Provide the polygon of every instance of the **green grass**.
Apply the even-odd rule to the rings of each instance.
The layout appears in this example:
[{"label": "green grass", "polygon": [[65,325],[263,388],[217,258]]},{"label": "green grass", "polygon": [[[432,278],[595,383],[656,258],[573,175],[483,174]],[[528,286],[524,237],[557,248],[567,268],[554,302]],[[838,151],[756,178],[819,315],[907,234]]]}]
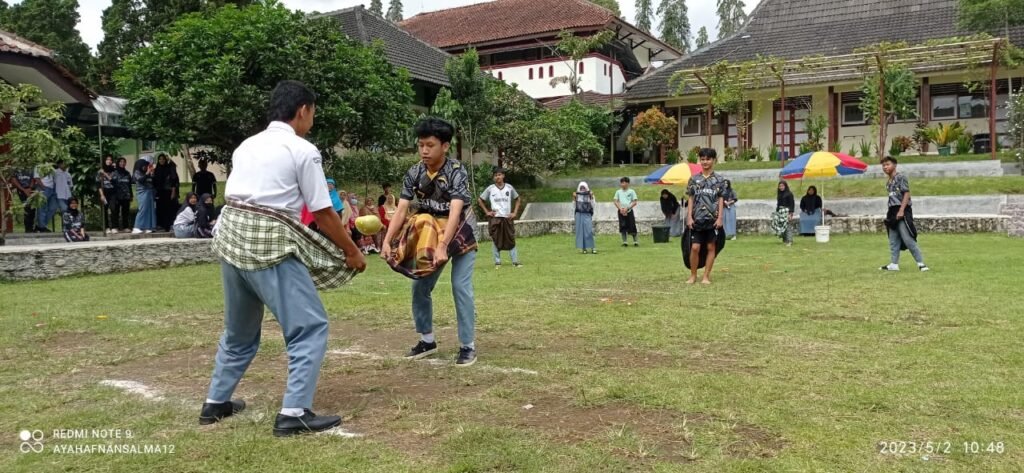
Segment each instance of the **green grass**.
[{"label": "green grass", "polygon": [[[924,178],[911,180],[912,192],[914,196],[934,195],[943,196],[1001,194],[1024,194],[1024,176],[1001,176],[995,177],[950,178]],[[811,179],[790,181],[791,188],[798,199],[804,194],[807,186],[815,185],[825,198],[879,197],[885,195],[884,180],[878,179]],[[777,190],[777,182],[735,182],[733,185],[740,199],[775,199]],[[574,189],[538,188],[519,190],[526,202],[569,202]],[[641,201],[658,200],[664,186],[646,185],[633,185]],[[612,200],[617,187],[594,188],[598,200],[607,202]],[[684,194],[684,186],[667,186],[678,198]]]},{"label": "green grass", "polygon": [[[567,235],[520,240],[524,268],[495,270],[481,251],[476,274],[479,363],[468,370],[399,361],[327,357],[315,407],[346,415],[348,430],[367,434],[358,440],[324,436],[290,440],[274,439],[269,429],[283,390],[286,360],[279,330],[268,314],[260,353],[238,391],[251,402],[249,412],[207,430],[194,425],[207,384],[223,313],[218,266],[206,265],[135,273],[0,285],[0,433],[0,472],[446,471],[685,471],[708,472],[789,471],[1021,471],[1024,467],[1024,392],[1020,388],[1024,360],[1019,273],[1010,269],[1024,266],[1024,242],[997,235],[922,235],[921,244],[933,272],[880,273],[876,268],[887,261],[887,243],[882,235],[836,235],[828,246],[800,238],[791,249],[768,237],[744,237],[729,243],[716,266],[715,286],[686,287],[677,244],[618,249],[614,237],[599,237],[600,255],[577,255]],[[322,296],[332,320],[331,349],[357,348],[386,357],[398,356],[416,340],[409,318],[409,283],[376,261],[348,287]],[[20,454],[14,432],[74,428],[132,429],[135,443],[174,444],[173,456]],[[446,276],[434,296],[442,360],[454,357],[452,302]],[[950,454],[879,455],[876,444],[886,440],[951,442]],[[103,379],[133,379],[163,392],[164,401],[149,401],[98,384]],[[982,453],[964,454],[962,442],[980,442]],[[536,375],[497,372],[496,367],[536,370]],[[1005,442],[1003,454],[984,452],[989,442]],[[48,440],[47,446],[95,441]]]},{"label": "green grass", "polygon": [[[635,165],[605,166],[570,170],[554,175],[554,179],[573,179],[604,178],[647,175],[658,169],[663,165],[647,165],[639,164]],[[989,154],[966,154],[964,155],[942,156],[933,155],[919,156],[902,156],[898,158],[901,164],[954,162],[955,161],[979,161],[992,159]],[[730,161],[716,165],[716,170],[723,171],[730,171],[760,169],[776,169],[782,167],[778,161],[771,162],[759,161],[752,162],[746,161]],[[1004,162],[1017,162],[1012,155],[1000,152],[999,157]],[[878,161],[873,158],[866,161],[870,164],[874,164]]]}]

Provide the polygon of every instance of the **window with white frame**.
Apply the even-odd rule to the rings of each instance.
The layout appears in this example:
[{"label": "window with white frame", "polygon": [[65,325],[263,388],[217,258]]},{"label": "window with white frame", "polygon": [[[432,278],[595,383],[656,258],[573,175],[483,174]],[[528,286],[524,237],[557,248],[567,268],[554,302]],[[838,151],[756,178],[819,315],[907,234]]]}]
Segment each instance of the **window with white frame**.
[{"label": "window with white frame", "polygon": [[685,115],[680,117],[680,136],[698,136],[703,133],[702,122],[702,117],[699,115]]}]

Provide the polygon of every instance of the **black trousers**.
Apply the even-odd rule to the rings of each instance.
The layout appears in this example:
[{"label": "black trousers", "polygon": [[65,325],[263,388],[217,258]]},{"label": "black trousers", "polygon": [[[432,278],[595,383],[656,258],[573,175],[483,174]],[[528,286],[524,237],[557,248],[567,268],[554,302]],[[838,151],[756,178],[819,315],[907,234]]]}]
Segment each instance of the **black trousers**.
[{"label": "black trousers", "polygon": [[110,220],[108,220],[108,228],[125,229],[131,229],[135,223],[129,219],[130,215],[130,209],[131,199],[107,199],[110,206]]},{"label": "black trousers", "polygon": [[[28,205],[24,205],[24,227],[26,233],[31,233],[35,230],[36,224],[36,209]],[[17,193],[22,204],[26,204],[25,203],[29,197],[19,192]]]}]

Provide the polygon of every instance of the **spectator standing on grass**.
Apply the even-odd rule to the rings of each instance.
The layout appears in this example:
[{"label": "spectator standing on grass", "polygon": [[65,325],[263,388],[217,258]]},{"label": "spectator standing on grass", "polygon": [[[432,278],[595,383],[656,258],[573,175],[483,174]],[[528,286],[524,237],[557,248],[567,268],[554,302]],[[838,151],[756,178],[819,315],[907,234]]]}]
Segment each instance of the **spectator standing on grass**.
[{"label": "spectator standing on grass", "polygon": [[886,185],[888,196],[888,208],[885,223],[888,234],[891,258],[890,264],[879,268],[885,271],[899,271],[899,262],[900,254],[903,249],[909,250],[915,260],[920,271],[929,271],[929,267],[925,263],[917,242],[917,231],[914,224],[909,180],[901,173],[897,172],[898,160],[893,157],[886,157],[881,162],[883,169],[888,178]]},{"label": "spectator standing on grass", "polygon": [[152,233],[156,226],[156,218],[154,180],[155,167],[152,155],[144,155],[134,164],[133,177],[136,187],[136,193],[138,200],[138,208],[132,234]]},{"label": "spectator standing on grass", "polygon": [[198,195],[209,194],[215,198],[217,195],[217,185],[216,176],[211,172],[207,170],[208,166],[208,161],[204,159],[200,159],[198,163],[200,170],[193,177],[192,192]]},{"label": "spectator standing on grass", "polygon": [[110,233],[117,233],[111,213],[116,201],[114,186],[114,180],[115,168],[113,156],[108,154],[104,159],[103,165],[97,173],[96,177],[99,196],[103,211],[103,218],[106,230]]},{"label": "spectator standing on grass", "polygon": [[64,237],[67,242],[85,242],[90,240],[89,235],[86,233],[84,215],[79,208],[79,203],[77,199],[72,197],[68,199],[68,208],[62,215]]},{"label": "spectator standing on grass", "polygon": [[687,185],[688,204],[687,209],[687,226],[691,232],[689,253],[691,274],[686,284],[696,283],[702,245],[707,247],[706,265],[701,284],[711,284],[711,276],[717,252],[718,235],[723,227],[724,201],[723,195],[724,187],[724,179],[713,170],[717,160],[717,152],[710,148],[703,148],[698,152],[699,162],[703,172],[690,178]]},{"label": "spectator standing on grass", "polygon": [[670,236],[674,237],[678,237],[682,235],[682,229],[681,206],[676,196],[667,189],[662,189],[660,197],[661,210],[665,218],[663,225],[670,227]]},{"label": "spectator standing on grass", "polygon": [[580,182],[577,187],[576,192],[573,193],[574,215],[574,225],[576,240],[576,247],[581,254],[586,254],[589,249],[592,254],[597,254],[594,234],[593,217],[596,201],[586,182]]},{"label": "spectator standing on grass", "polygon": [[731,185],[731,181],[727,179],[723,181],[724,183],[724,189],[723,194],[724,206],[723,211],[724,213],[723,222],[726,239],[735,240],[737,235],[737,218],[735,205],[738,201],[737,194]]},{"label": "spectator standing on grass", "polygon": [[[276,437],[323,431],[341,424],[340,416],[317,416],[311,409],[328,340],[328,316],[316,290],[338,287],[365,269],[365,260],[345,231],[328,195],[319,149],[304,138],[314,124],[316,94],[298,81],[282,81],[274,88],[269,104],[267,129],[245,140],[232,154],[233,170],[225,185],[225,202],[212,248],[220,259],[225,303],[224,330],[218,349],[207,398],[201,409],[199,424],[213,424],[246,408],[244,401],[231,399],[239,382],[258,352],[266,306],[280,323],[288,356],[288,379],[281,409],[274,422],[273,432]],[[298,223],[303,205],[313,212],[321,235]]]},{"label": "spectator standing on grass", "polygon": [[772,224],[772,228],[775,232],[784,242],[786,246],[792,246],[792,231],[790,223],[793,218],[795,210],[795,198],[788,185],[785,181],[780,181],[777,190],[777,199],[776,210],[773,215]]},{"label": "spectator standing on grass", "polygon": [[175,163],[164,153],[159,153],[154,178],[156,208],[156,226],[163,230],[170,231],[178,208],[178,195],[180,182]]},{"label": "spectator standing on grass", "polygon": [[176,218],[172,226],[172,230],[175,238],[194,238],[196,231],[196,213],[199,202],[199,198],[194,192],[189,192],[186,196],[182,205],[178,211]]},{"label": "spectator standing on grass", "polygon": [[[415,128],[420,161],[409,169],[404,178],[397,211],[387,232],[380,256],[394,268],[393,244],[399,237],[415,231],[416,223],[421,221],[425,227],[428,222],[441,226],[436,247],[424,248],[435,271],[412,282],[412,312],[416,330],[421,339],[405,356],[409,359],[421,359],[437,352],[437,344],[434,337],[432,293],[445,265],[450,261],[451,285],[454,300],[460,349],[455,362],[457,366],[466,367],[476,363],[475,334],[476,314],[473,287],[473,276],[477,247],[473,231],[474,223],[468,173],[460,162],[448,156],[455,128],[446,121],[431,116],[419,121]],[[413,228],[408,227],[406,217],[415,214],[409,221]]]},{"label": "spectator standing on grass", "polygon": [[512,185],[505,182],[505,174],[503,169],[497,167],[493,172],[494,184],[488,186],[478,198],[478,204],[489,219],[488,224],[488,229],[492,242],[492,253],[496,269],[501,267],[501,250],[509,251],[512,264],[516,268],[521,267],[516,246],[515,229],[514,222],[518,215],[521,203],[520,196]]},{"label": "spectator standing on grass", "polygon": [[119,230],[126,232],[131,231],[132,225],[129,221],[130,215],[130,206],[132,199],[132,174],[126,169],[127,161],[124,157],[117,159],[117,166],[112,174],[113,198],[110,202],[111,204],[111,232],[116,234]]},{"label": "spectator standing on grass", "polygon": [[53,174],[55,193],[57,200],[59,210],[62,214],[67,211],[69,202],[73,195],[73,180],[72,176],[67,170],[67,164],[62,160],[57,162],[57,167]]},{"label": "spectator standing on grass", "polygon": [[618,211],[618,218],[619,230],[622,240],[622,246],[627,248],[627,235],[631,235],[635,247],[639,246],[634,208],[638,205],[638,197],[635,191],[630,188],[630,180],[627,176],[620,179],[620,188],[615,192],[614,199],[614,203]]},{"label": "spectator standing on grass", "polygon": [[55,169],[47,173],[43,172],[43,164],[35,167],[33,174],[38,191],[43,196],[44,202],[43,206],[36,211],[36,232],[52,232],[48,227],[59,206],[55,189]]},{"label": "spectator standing on grass", "polygon": [[36,183],[31,170],[21,169],[15,169],[9,181],[10,185],[16,190],[17,195],[23,206],[24,212],[23,216],[24,222],[25,233],[32,233],[37,230],[36,213],[36,209],[27,203],[28,198],[33,194]]}]

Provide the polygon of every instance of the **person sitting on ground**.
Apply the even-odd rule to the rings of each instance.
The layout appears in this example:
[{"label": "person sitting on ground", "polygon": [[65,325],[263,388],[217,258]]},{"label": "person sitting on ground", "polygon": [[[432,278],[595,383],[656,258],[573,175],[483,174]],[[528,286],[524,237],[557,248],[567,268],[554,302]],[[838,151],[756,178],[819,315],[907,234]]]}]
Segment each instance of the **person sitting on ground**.
[{"label": "person sitting on ground", "polygon": [[196,227],[196,213],[199,200],[197,195],[193,192],[189,192],[186,196],[185,201],[179,209],[172,226],[173,233],[175,238],[194,238]]},{"label": "person sitting on ground", "polygon": [[330,197],[332,201],[332,208],[341,216],[344,208],[344,204],[340,195],[336,187],[336,181],[332,178],[327,178],[326,180],[328,188],[328,192]]},{"label": "person sitting on ground", "polygon": [[213,238],[213,229],[216,224],[217,218],[215,213],[215,209],[213,197],[209,194],[203,194],[199,199],[200,204],[197,206],[196,213],[195,234],[197,238]]},{"label": "person sitting on ground", "polygon": [[86,233],[84,215],[79,209],[79,203],[77,198],[72,197],[68,199],[68,209],[62,216],[64,235],[66,242],[85,242],[90,240],[90,236]]},{"label": "person sitting on ground", "polygon": [[[823,208],[823,203],[821,198],[818,194],[815,186],[809,186],[806,193],[802,198],[800,203],[801,215],[801,220],[806,220],[811,217],[815,217],[818,211]],[[801,222],[801,236],[814,235],[813,231],[813,227],[810,228],[811,232],[809,233],[805,231],[805,225]],[[820,223],[816,218],[816,223]],[[808,224],[806,226],[810,227],[812,225]]]},{"label": "person sitting on ground", "polygon": [[[362,235],[362,238],[357,242],[364,254],[379,254],[380,249],[383,245],[383,235],[380,233],[372,235]],[[368,216],[378,216],[377,208],[375,204],[368,194],[359,210],[359,217]]]}]

